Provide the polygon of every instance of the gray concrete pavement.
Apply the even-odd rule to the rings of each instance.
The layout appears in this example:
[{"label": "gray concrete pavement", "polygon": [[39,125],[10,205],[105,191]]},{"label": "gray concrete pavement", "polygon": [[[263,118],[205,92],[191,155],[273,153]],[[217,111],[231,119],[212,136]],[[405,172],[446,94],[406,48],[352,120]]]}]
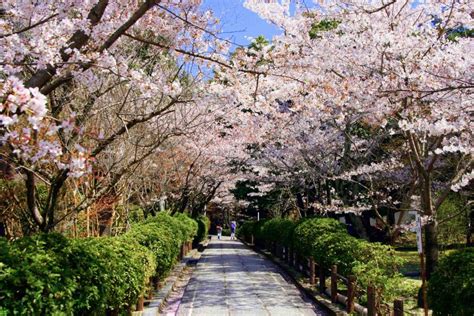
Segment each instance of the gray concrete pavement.
[{"label": "gray concrete pavement", "polygon": [[248,248],[238,241],[224,240],[218,240],[214,238],[203,254],[187,286],[179,306],[177,315],[227,315],[232,316],[243,315],[247,316],[256,315],[280,315],[284,316],[299,315],[326,315],[323,311],[304,298],[296,287],[290,282],[284,279],[276,265]]}]

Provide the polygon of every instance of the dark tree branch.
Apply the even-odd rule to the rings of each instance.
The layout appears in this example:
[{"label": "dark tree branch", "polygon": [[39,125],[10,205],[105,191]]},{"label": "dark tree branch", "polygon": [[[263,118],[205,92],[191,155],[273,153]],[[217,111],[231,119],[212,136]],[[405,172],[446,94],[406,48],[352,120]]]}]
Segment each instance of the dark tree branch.
[{"label": "dark tree branch", "polygon": [[57,13],[50,16],[35,23],[16,31],[6,34],[0,34],[0,38],[4,38],[10,36],[21,33],[26,32],[38,26],[43,24],[59,15]]},{"label": "dark tree branch", "polygon": [[[58,67],[53,65],[49,64],[46,69],[38,70],[25,84],[26,87],[36,87],[40,89],[50,81],[56,73]],[[72,55],[65,52],[69,49],[79,49],[86,45],[89,39],[89,36],[81,30],[76,31],[68,42],[70,44],[62,49],[61,49],[60,53],[63,61],[67,62]],[[100,0],[91,10],[89,13],[88,18],[92,27],[99,23],[108,4],[108,0]]]}]

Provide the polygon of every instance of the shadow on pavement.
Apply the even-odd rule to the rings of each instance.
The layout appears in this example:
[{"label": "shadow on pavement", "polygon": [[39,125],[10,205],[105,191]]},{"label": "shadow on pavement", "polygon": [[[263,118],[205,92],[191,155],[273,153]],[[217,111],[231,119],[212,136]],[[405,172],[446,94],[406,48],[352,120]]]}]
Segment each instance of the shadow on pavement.
[{"label": "shadow on pavement", "polygon": [[279,268],[270,261],[260,256],[238,241],[222,240],[213,239],[203,254],[187,286],[179,308],[178,315],[286,315],[326,315],[323,311],[311,303],[309,299],[303,296],[295,286],[287,281],[281,274]]}]

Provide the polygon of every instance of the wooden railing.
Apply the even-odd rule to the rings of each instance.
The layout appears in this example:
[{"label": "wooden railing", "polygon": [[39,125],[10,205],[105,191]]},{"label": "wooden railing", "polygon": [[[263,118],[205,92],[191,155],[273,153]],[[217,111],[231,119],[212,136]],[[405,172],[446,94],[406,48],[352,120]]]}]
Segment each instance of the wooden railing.
[{"label": "wooden railing", "polygon": [[[312,258],[301,256],[293,249],[274,243],[266,246],[270,250],[274,256],[284,260],[287,264],[307,277],[310,285],[316,287],[320,293],[330,298],[332,303],[336,303],[344,305],[347,312],[370,316],[375,316],[381,313],[379,305],[377,302],[377,291],[375,287],[370,285],[363,289],[357,284],[357,279],[354,275],[344,276],[338,273],[337,265],[334,265],[329,269],[320,265]],[[404,316],[404,304],[403,300],[398,299],[393,302],[392,312],[394,316]],[[367,300],[366,306],[362,306],[355,301],[359,297],[363,294],[367,294]],[[338,287],[338,283],[344,283],[347,289],[346,291],[341,291]],[[251,235],[246,241],[254,245],[255,238]],[[328,277],[330,282],[329,287],[326,286],[326,280]]]}]

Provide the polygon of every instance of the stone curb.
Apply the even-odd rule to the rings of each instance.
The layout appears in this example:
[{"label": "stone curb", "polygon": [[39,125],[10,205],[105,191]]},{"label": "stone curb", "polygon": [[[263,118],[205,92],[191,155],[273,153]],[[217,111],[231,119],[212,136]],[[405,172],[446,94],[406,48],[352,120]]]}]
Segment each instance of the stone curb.
[{"label": "stone curb", "polygon": [[332,303],[329,299],[325,297],[313,290],[312,290],[297,280],[296,273],[291,271],[289,266],[283,262],[279,259],[275,257],[269,252],[264,251],[254,246],[256,245],[249,244],[243,240],[239,239],[244,245],[270,260],[280,268],[284,273],[287,278],[303,293],[316,304],[322,307],[332,316],[345,316],[349,315],[344,310]]}]

